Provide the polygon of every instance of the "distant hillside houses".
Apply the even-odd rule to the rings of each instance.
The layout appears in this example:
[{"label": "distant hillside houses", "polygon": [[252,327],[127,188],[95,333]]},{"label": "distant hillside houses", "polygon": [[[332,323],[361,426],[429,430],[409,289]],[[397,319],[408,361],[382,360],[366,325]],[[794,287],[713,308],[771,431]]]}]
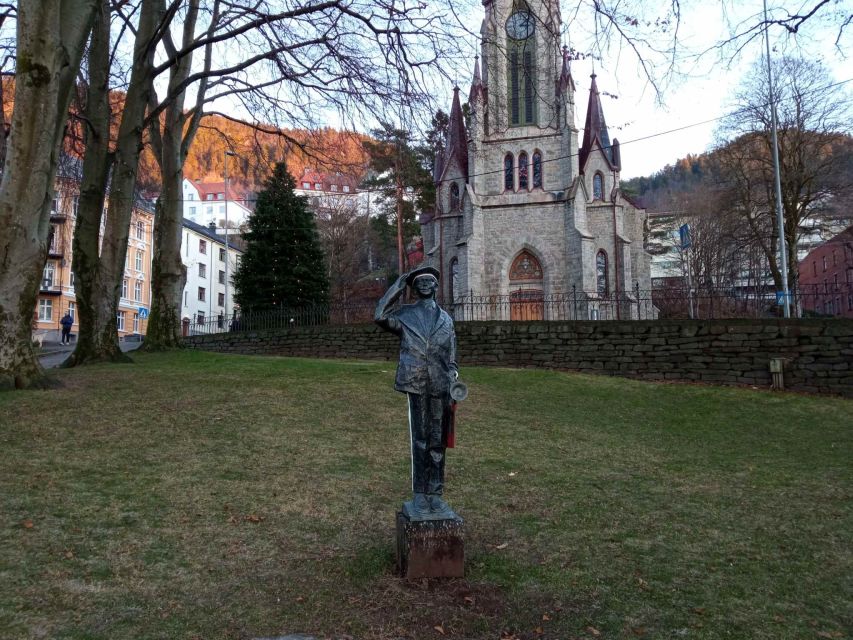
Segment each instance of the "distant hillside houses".
[{"label": "distant hillside houses", "polygon": [[203,178],[193,179],[184,178],[183,183],[183,217],[193,222],[207,227],[213,222],[217,228],[223,229],[227,226],[231,228],[237,228],[245,223],[252,209],[252,199],[249,193],[237,189],[230,180],[227,190],[224,180],[220,180],[214,176],[207,176]]}]

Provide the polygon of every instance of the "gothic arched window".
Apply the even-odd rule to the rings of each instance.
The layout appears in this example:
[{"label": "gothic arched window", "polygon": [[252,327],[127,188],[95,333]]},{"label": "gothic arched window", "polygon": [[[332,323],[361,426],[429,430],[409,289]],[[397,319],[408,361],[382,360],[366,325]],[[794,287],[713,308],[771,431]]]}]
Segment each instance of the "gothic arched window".
[{"label": "gothic arched window", "polygon": [[456,297],[459,293],[459,264],[457,258],[452,258],[450,265],[450,274],[451,272],[450,284],[449,299],[451,303],[455,302]]},{"label": "gothic arched window", "polygon": [[457,183],[453,182],[450,187],[450,210],[454,211],[458,209],[460,204],[459,199],[459,187]]},{"label": "gothic arched window", "polygon": [[506,22],[508,65],[508,103],[511,126],[535,123],[534,79],[534,66],[533,62],[534,48],[535,17],[522,2]]},{"label": "gothic arched window", "polygon": [[512,154],[506,154],[504,161],[504,189],[507,191],[514,191],[514,163]]},{"label": "gothic arched window", "polygon": [[593,200],[603,200],[603,177],[600,172],[596,172],[593,178]]},{"label": "gothic arched window", "polygon": [[599,250],[596,256],[596,273],[597,293],[601,295],[607,295],[608,291],[608,274],[607,255],[603,250]]},{"label": "gothic arched window", "polygon": [[518,173],[519,177],[518,180],[519,184],[518,186],[519,190],[529,190],[528,167],[528,156],[525,152],[521,152],[518,157]]},{"label": "gothic arched window", "polygon": [[533,188],[542,188],[543,183],[542,174],[542,158],[541,154],[538,150],[533,153],[532,170],[533,176],[532,184]]}]

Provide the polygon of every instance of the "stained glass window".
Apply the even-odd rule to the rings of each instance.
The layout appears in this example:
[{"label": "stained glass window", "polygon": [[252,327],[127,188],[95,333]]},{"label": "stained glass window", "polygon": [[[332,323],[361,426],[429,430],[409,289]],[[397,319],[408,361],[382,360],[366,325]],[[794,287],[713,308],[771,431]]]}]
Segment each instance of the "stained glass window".
[{"label": "stained glass window", "polygon": [[533,153],[533,165],[532,169],[533,175],[533,188],[542,188],[543,181],[542,180],[542,161],[541,154],[538,150]]},{"label": "stained glass window", "polygon": [[607,255],[602,249],[597,254],[596,261],[597,292],[601,295],[607,295],[608,290],[607,265]]},{"label": "stained glass window", "polygon": [[600,173],[596,173],[593,178],[593,199],[598,200],[603,200],[603,178]]},{"label": "stained glass window", "polygon": [[518,155],[519,190],[526,190],[529,188],[528,175],[528,158],[527,153],[523,152]]},{"label": "stained glass window", "polygon": [[457,183],[453,182],[450,187],[450,210],[453,211],[457,210],[459,207],[459,187]]},{"label": "stained glass window", "polygon": [[512,154],[507,154],[504,161],[504,188],[506,191],[510,191],[514,190],[514,166]]}]

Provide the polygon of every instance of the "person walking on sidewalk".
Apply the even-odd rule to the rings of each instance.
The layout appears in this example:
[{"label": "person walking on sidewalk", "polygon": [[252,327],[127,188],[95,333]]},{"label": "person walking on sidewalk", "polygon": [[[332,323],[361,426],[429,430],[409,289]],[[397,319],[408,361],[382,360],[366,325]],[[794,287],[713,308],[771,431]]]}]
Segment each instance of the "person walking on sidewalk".
[{"label": "person walking on sidewalk", "polygon": [[64,316],[60,321],[60,323],[62,328],[61,341],[62,344],[69,344],[71,340],[70,335],[74,320],[69,311]]}]

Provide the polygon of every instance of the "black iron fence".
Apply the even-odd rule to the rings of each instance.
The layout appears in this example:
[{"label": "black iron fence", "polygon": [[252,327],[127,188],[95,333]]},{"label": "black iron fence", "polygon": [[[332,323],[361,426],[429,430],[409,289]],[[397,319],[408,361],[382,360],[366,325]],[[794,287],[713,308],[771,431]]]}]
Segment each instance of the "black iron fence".
[{"label": "black iron fence", "polygon": [[[489,296],[468,296],[440,303],[457,322],[472,321],[646,320],[667,319],[714,319],[782,317],[782,308],[774,288],[767,286],[720,288],[707,287],[691,289],[676,287],[642,290],[637,287],[629,291],[603,294],[575,289],[565,294],[547,296],[537,289],[523,289],[507,295]],[[184,336],[317,325],[341,325],[373,322],[375,303],[315,305],[236,313],[232,316],[199,316],[184,319],[182,329]],[[792,297],[792,316],[853,316],[853,285],[815,285],[802,287]]]}]

